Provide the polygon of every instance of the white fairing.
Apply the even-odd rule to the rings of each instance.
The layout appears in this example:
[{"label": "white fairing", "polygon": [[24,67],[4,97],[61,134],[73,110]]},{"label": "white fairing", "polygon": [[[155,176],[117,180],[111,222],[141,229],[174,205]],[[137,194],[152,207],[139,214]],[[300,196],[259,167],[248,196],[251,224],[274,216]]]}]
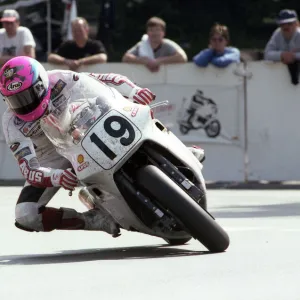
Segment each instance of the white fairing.
[{"label": "white fairing", "polygon": [[[49,139],[56,147],[58,152],[64,156],[71,162],[78,177],[83,184],[89,187],[90,192],[97,197],[93,190],[95,188],[110,193],[103,198],[96,197],[101,203],[125,229],[134,228],[141,232],[166,238],[187,236],[185,232],[177,233],[155,232],[140,222],[124,200],[114,182],[113,175],[143,143],[146,140],[151,140],[167,149],[195,171],[199,181],[203,182],[201,171],[202,165],[179,139],[166,129],[162,130],[155,124],[160,122],[151,118],[150,107],[132,103],[127,100],[115,90],[102,85],[101,97],[91,97],[91,93],[87,93],[89,97],[82,99],[82,92],[78,99],[74,94],[68,99],[68,104],[61,107],[53,108],[51,114],[44,118],[41,123],[42,128]],[[85,89],[88,90],[90,79],[86,84]],[[94,90],[93,83],[90,88]]]}]

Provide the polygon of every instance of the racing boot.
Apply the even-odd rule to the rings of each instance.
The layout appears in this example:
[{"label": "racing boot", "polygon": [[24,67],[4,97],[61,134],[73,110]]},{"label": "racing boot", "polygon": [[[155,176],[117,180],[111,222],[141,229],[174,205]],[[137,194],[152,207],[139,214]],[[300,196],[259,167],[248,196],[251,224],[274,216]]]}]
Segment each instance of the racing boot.
[{"label": "racing boot", "polygon": [[188,148],[199,161],[200,163],[204,162],[205,158],[205,154],[203,149],[197,146],[195,146],[193,145],[192,147],[188,147]]},{"label": "racing boot", "polygon": [[93,196],[89,192],[86,187],[85,187],[80,190],[78,194],[80,201],[90,210],[82,214],[85,220],[85,230],[99,230],[98,228],[105,231],[110,234],[114,237],[120,236],[120,230],[118,224],[114,220],[110,214],[102,207],[96,208]]},{"label": "racing boot", "polygon": [[41,231],[48,232],[56,229],[61,230],[89,230],[102,231],[106,232],[114,237],[120,236],[120,230],[119,226],[108,212],[103,208],[94,208],[82,213],[76,211],[75,209],[62,207],[58,209],[50,207],[43,207],[45,206],[39,208],[39,212],[36,217],[28,220],[34,220],[34,222],[26,223],[26,219],[24,220],[20,218],[17,220],[15,225],[20,229],[31,231]]}]

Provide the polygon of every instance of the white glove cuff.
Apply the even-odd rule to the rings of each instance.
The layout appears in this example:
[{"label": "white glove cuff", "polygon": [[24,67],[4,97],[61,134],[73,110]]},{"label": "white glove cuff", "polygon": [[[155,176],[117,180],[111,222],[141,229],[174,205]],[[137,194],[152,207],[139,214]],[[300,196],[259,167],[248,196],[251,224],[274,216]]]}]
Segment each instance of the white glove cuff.
[{"label": "white glove cuff", "polygon": [[135,87],[133,88],[132,89],[132,90],[129,95],[128,98],[132,100],[135,100],[133,98],[134,94],[135,96],[136,94],[140,89],[139,87]]},{"label": "white glove cuff", "polygon": [[51,178],[52,185],[55,187],[61,186],[60,185],[60,179],[63,172],[63,170],[58,169],[54,169],[56,170],[53,170],[50,178]]}]

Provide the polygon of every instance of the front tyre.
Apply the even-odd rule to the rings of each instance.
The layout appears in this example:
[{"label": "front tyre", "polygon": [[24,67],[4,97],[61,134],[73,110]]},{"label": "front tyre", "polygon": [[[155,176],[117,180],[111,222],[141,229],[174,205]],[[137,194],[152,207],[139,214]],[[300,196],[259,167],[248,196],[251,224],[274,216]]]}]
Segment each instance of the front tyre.
[{"label": "front tyre", "polygon": [[205,211],[192,199],[175,183],[164,173],[159,169],[152,165],[147,165],[137,171],[137,185],[144,190],[165,208],[169,210],[176,218],[180,220],[193,237],[200,241],[210,252],[223,252],[228,248],[230,240],[228,235],[212,217]]},{"label": "front tyre", "polygon": [[164,239],[169,245],[176,246],[183,245],[187,243],[191,240],[191,236],[190,238],[174,239]]}]

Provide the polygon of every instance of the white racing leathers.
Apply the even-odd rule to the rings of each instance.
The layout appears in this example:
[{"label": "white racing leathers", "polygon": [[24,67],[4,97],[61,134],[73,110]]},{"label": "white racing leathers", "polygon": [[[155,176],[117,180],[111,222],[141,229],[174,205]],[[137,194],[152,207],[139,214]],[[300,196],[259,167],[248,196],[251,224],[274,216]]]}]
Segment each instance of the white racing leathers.
[{"label": "white racing leathers", "polygon": [[[71,167],[70,163],[56,152],[54,147],[47,138],[40,127],[39,120],[32,122],[24,122],[14,115],[10,109],[7,109],[3,116],[3,129],[6,141],[19,165],[21,172],[26,180],[25,186],[22,190],[18,199],[15,211],[16,226],[21,229],[31,231],[51,231],[55,229],[86,229],[84,216],[72,209],[66,208],[55,209],[57,208],[46,207],[47,204],[58,190],[61,185],[61,178],[64,170]],[[141,89],[124,76],[116,74],[99,74],[77,73],[70,71],[57,70],[48,72],[50,81],[51,95],[51,103],[49,107],[58,107],[64,101],[70,97],[71,101],[79,99],[83,99],[99,97],[113,97],[118,101],[116,96],[121,95],[131,100],[144,101],[145,97],[149,97],[149,91],[146,89]],[[94,94],[86,94],[85,86],[90,82],[98,87],[94,90]]]}]

